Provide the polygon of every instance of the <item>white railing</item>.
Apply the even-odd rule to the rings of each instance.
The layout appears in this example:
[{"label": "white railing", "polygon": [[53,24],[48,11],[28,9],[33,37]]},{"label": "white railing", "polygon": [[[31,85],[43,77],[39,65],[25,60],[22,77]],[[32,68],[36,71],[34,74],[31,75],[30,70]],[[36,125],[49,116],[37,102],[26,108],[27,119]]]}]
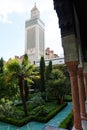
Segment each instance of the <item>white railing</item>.
[{"label": "white railing", "polygon": [[[61,64],[65,64],[64,59],[64,57],[60,58],[47,59],[45,61],[45,65],[48,65],[50,60],[52,61],[52,65]],[[38,68],[40,65],[40,60],[36,61],[35,60],[35,64]]]}]

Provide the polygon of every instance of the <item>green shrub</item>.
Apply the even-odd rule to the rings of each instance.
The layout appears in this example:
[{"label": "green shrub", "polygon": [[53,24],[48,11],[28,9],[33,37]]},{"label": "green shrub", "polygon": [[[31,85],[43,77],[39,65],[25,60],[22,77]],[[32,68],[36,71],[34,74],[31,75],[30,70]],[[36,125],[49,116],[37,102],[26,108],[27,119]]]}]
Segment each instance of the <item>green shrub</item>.
[{"label": "green shrub", "polygon": [[0,114],[1,116],[12,117],[14,113],[14,107],[11,106],[13,105],[6,103],[2,103],[4,104],[0,105]]},{"label": "green shrub", "polygon": [[38,116],[46,116],[49,112],[44,105],[42,106],[40,106],[40,108],[38,112]]},{"label": "green shrub", "polygon": [[61,105],[56,108],[55,107],[49,110],[49,107],[44,106],[44,105],[36,107],[31,111],[30,110],[30,115],[27,117],[23,117],[24,113],[23,111],[19,109],[15,109],[15,111],[13,115],[13,117],[9,117],[5,116],[1,115],[3,116],[0,115],[0,121],[6,122],[17,126],[22,126],[26,124],[28,122],[33,120],[41,122],[47,122],[48,121],[54,116],[68,104],[66,103],[65,103]]},{"label": "green shrub", "polygon": [[61,128],[65,128],[69,130],[71,130],[71,129],[73,125],[73,112],[69,113],[67,117],[60,123],[59,127]]},{"label": "green shrub", "polygon": [[64,97],[64,101],[69,102],[73,101],[72,100],[72,95],[65,95]]},{"label": "green shrub", "polygon": [[18,109],[17,111],[16,109],[13,115],[13,118],[18,119],[22,119],[24,115],[24,111]]},{"label": "green shrub", "polygon": [[15,125],[20,127],[26,124],[30,121],[32,121],[33,117],[31,116],[27,116],[29,117],[26,117],[20,120],[21,119],[16,119],[4,117],[0,117],[0,121],[5,122],[10,124]]},{"label": "green shrub", "polygon": [[41,116],[46,116],[49,112],[44,105],[40,106],[39,106],[33,109],[33,110],[30,114],[34,116],[34,115]]},{"label": "green shrub", "polygon": [[47,123],[46,122],[48,121],[59,112],[67,105],[67,103],[63,103],[63,104],[59,106],[55,109],[48,113],[47,116],[42,117],[44,116],[38,116],[38,113],[35,117],[34,120],[41,122]]},{"label": "green shrub", "polygon": [[30,104],[34,107],[40,106],[45,104],[45,102],[42,98],[40,93],[38,94],[32,98],[30,100]]}]

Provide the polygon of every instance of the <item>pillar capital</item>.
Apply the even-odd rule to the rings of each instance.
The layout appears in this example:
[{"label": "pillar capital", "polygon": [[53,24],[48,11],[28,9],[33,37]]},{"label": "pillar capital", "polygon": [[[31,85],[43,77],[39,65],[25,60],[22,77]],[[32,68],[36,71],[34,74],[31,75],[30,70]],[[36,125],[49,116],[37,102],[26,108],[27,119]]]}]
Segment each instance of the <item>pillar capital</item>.
[{"label": "pillar capital", "polygon": [[84,62],[83,65],[83,72],[84,74],[87,73],[87,62]]},{"label": "pillar capital", "polygon": [[64,50],[65,64],[67,62],[78,61],[78,56],[77,47],[75,34],[72,34],[62,37],[62,45]]},{"label": "pillar capital", "polygon": [[76,75],[75,76],[77,75],[78,63],[77,61],[72,61],[70,62],[66,62],[66,64],[68,68],[70,75],[72,76]]},{"label": "pillar capital", "polygon": [[86,105],[87,103],[87,62],[84,62],[83,66],[84,65],[83,71],[84,81],[85,88],[86,98]]},{"label": "pillar capital", "polygon": [[83,67],[78,67],[78,69],[77,73],[79,77],[83,77]]},{"label": "pillar capital", "polygon": [[69,61],[71,62],[66,62],[66,65],[69,67],[77,66],[78,68],[78,63],[79,65],[78,61]]},{"label": "pillar capital", "polygon": [[83,74],[87,79],[87,73],[83,73]]}]

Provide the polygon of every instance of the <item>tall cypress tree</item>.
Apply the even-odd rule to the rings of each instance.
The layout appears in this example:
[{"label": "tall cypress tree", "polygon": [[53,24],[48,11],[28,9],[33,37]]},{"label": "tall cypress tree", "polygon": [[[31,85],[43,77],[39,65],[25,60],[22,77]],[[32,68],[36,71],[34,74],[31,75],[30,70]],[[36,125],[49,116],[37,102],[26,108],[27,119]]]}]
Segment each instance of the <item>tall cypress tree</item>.
[{"label": "tall cypress tree", "polygon": [[2,57],[0,60],[0,73],[3,73],[4,61]]},{"label": "tall cypress tree", "polygon": [[46,68],[45,74],[46,80],[47,81],[50,77],[50,76],[52,69],[52,61],[50,59],[49,64]]},{"label": "tall cypress tree", "polygon": [[53,71],[52,70],[52,61],[50,59],[49,64],[49,72]]},{"label": "tall cypress tree", "polygon": [[41,92],[45,92],[45,74],[44,76],[45,70],[45,63],[43,55],[40,60],[40,90]]}]

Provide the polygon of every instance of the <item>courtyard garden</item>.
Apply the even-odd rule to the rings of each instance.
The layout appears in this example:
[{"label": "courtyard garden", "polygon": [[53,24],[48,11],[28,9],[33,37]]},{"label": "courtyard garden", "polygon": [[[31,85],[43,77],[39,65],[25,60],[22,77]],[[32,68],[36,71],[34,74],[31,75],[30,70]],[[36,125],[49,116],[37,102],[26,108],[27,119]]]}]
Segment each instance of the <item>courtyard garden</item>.
[{"label": "courtyard garden", "polygon": [[48,121],[66,106],[68,102],[72,101],[71,94],[69,74],[65,65],[58,65],[52,66],[52,62],[50,60],[48,66],[45,65],[44,57],[41,57],[40,63],[40,67],[37,68],[35,65],[30,63],[28,59],[28,56],[25,54],[23,59],[20,61],[17,59],[11,59],[7,62],[5,64],[3,58],[0,59],[0,93],[1,91],[0,98],[0,121],[6,122],[14,125],[21,126],[22,126],[30,121],[38,121],[44,123]]}]

